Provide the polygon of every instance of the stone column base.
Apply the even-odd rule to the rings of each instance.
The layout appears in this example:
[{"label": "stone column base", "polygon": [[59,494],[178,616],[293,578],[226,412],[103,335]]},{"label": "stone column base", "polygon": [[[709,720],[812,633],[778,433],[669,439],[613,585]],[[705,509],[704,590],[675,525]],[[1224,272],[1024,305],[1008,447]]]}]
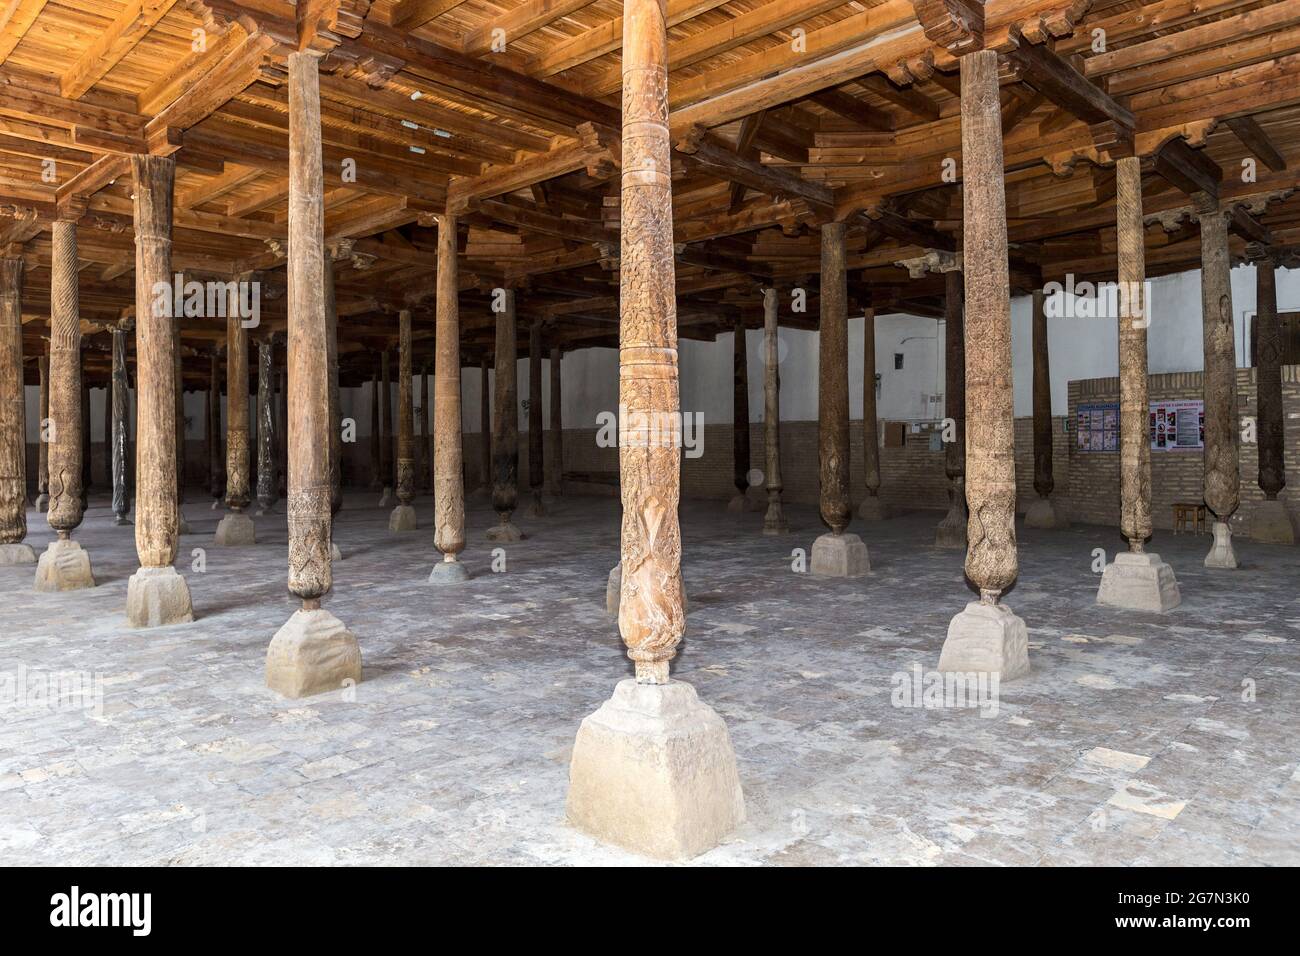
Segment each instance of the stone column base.
[{"label": "stone column base", "polygon": [[417,530],[417,516],[413,506],[398,504],[390,514],[388,529],[391,532],[404,532]]},{"label": "stone column base", "polygon": [[220,546],[250,546],[256,544],[255,526],[251,517],[241,512],[231,512],[222,518],[217,527],[214,538],[214,544]]},{"label": "stone column base", "polygon": [[337,689],[361,681],[361,655],[355,636],[335,617],[325,609],[306,610],[300,609],[277,631],[268,648],[265,667],[266,685],[287,698],[299,698]]},{"label": "stone column base", "polygon": [[780,502],[771,502],[767,507],[762,531],[763,535],[782,535],[788,533],[790,529],[788,521],[784,515]]},{"label": "stone column base", "polygon": [[464,565],[458,560],[453,557],[449,557],[435,565],[428,578],[428,583],[432,585],[447,585],[460,583],[469,580],[470,576]]},{"label": "stone column base", "polygon": [[485,536],[488,541],[497,542],[513,542],[523,540],[526,536],[519,528],[508,520],[488,529]]},{"label": "stone column base", "polygon": [[741,514],[745,512],[747,507],[747,498],[743,493],[737,492],[728,501],[726,508],[726,512],[730,514]]},{"label": "stone column base", "polygon": [[1232,544],[1230,527],[1226,522],[1216,521],[1212,523],[1213,542],[1211,550],[1204,560],[1204,566],[1208,568],[1227,569],[1236,569],[1238,565]]},{"label": "stone column base", "polygon": [[381,508],[387,507],[392,497],[393,491],[390,487],[385,486],[382,490],[381,497],[378,506]]},{"label": "stone column base", "polygon": [[763,487],[759,485],[751,485],[746,489],[745,498],[745,507],[747,511],[755,513],[764,513],[767,508],[767,499],[765,491]]},{"label": "stone column base", "polygon": [[48,511],[48,503],[49,501],[48,494],[44,493],[38,495],[34,502],[35,510],[39,513],[44,513]]},{"label": "stone column base", "polygon": [[1182,600],[1173,569],[1155,553],[1120,552],[1105,567],[1096,600],[1101,605],[1130,610],[1163,613],[1177,606]]},{"label": "stone column base", "polygon": [[40,555],[35,578],[35,590],[43,592],[56,592],[96,587],[88,554],[79,543],[71,539],[57,539],[48,545],[47,550]]},{"label": "stone column base", "polygon": [[972,600],[950,623],[938,666],[939,672],[960,672],[999,673],[1001,683],[1029,674],[1030,668],[1027,653],[1027,630],[1024,621],[1003,604],[987,604]]},{"label": "stone column base", "polygon": [[876,495],[867,495],[861,500],[856,516],[865,521],[872,522],[886,520],[892,516],[891,509]]},{"label": "stone column base", "polygon": [[607,613],[616,618],[619,612],[621,597],[621,561],[611,569],[608,576],[605,599]]},{"label": "stone column base", "polygon": [[1294,525],[1284,502],[1279,499],[1266,499],[1257,505],[1251,520],[1249,535],[1253,540],[1261,542],[1292,545],[1296,543]]},{"label": "stone column base", "polygon": [[1024,520],[1026,527],[1045,529],[1060,529],[1069,527],[1069,520],[1051,497],[1038,497],[1026,509]]},{"label": "stone column base", "polygon": [[193,621],[192,600],[186,580],[171,566],[155,568],[141,568],[129,578],[126,615],[128,626],[140,628],[163,626]]},{"label": "stone column base", "polygon": [[963,509],[958,505],[950,508],[936,529],[935,546],[941,548],[960,549],[965,550],[968,544],[967,533],[967,520]]},{"label": "stone column base", "polygon": [[581,723],[574,745],[566,810],[569,823],[599,840],[636,853],[662,859],[687,859],[713,848],[744,821],[744,800],[726,725],[713,709],[699,700],[692,685],[676,681],[661,685],[639,684],[628,678],[618,684],[612,697]]},{"label": "stone column base", "polygon": [[18,543],[0,544],[0,566],[9,566],[36,563],[37,559],[36,553],[30,545],[22,542]]},{"label": "stone column base", "polygon": [[542,497],[540,492],[533,492],[532,496],[532,500],[529,507],[529,515],[536,518],[547,517],[547,510],[543,502]]},{"label": "stone column base", "polygon": [[867,547],[856,534],[840,534],[826,533],[817,538],[813,545],[809,569],[812,574],[821,576],[852,577],[864,575],[870,571],[870,566]]}]

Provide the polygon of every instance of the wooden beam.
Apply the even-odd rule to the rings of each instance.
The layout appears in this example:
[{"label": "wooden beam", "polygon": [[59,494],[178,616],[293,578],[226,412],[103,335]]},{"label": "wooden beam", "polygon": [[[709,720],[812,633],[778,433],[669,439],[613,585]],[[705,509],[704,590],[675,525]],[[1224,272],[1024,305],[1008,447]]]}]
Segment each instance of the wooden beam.
[{"label": "wooden beam", "polygon": [[1276,172],[1284,171],[1287,167],[1286,159],[1255,120],[1249,116],[1242,116],[1229,119],[1225,122],[1242,143],[1259,159],[1272,170]]},{"label": "wooden beam", "polygon": [[[737,140],[735,151],[739,156],[751,160],[758,160],[754,143],[768,111],[760,110],[749,115],[742,121]],[[736,182],[732,183],[729,201],[729,211],[734,212],[742,203],[746,189],[743,183]]]},{"label": "wooden beam", "polygon": [[461,5],[466,0],[395,0],[389,11],[387,23],[394,28],[406,31],[413,31],[418,29],[447,12]]},{"label": "wooden beam", "polygon": [[814,94],[809,98],[814,102],[844,118],[856,123],[867,129],[885,132],[894,130],[895,124],[893,118],[887,113],[848,93],[841,88],[824,90]]},{"label": "wooden beam", "polygon": [[1217,197],[1222,176],[1222,169],[1202,150],[1192,149],[1183,138],[1175,138],[1163,146],[1155,156],[1154,169],[1176,188],[1189,195],[1201,192]]},{"label": "wooden beam", "polygon": [[1067,62],[1046,47],[1022,41],[1019,46],[1007,54],[1007,59],[1020,69],[1023,80],[1053,102],[1088,123],[1113,122],[1126,130],[1133,130],[1136,123],[1133,113],[1113,100],[1107,93],[1087,80]]},{"label": "wooden beam", "polygon": [[858,82],[868,90],[900,107],[917,118],[927,122],[939,119],[940,111],[938,105],[928,97],[913,89],[895,86],[886,76],[879,74],[871,74],[861,77]]},{"label": "wooden beam", "polygon": [[1230,230],[1241,236],[1249,242],[1258,243],[1263,246],[1268,247],[1273,245],[1273,238],[1268,229],[1261,224],[1245,209],[1240,206],[1234,206],[1231,215],[1229,226]]},{"label": "wooden beam", "polygon": [[833,208],[834,196],[830,187],[805,180],[800,176],[741,157],[710,136],[705,128],[696,126],[674,143],[676,151],[691,157],[695,162],[712,170],[728,181],[737,182],[775,198],[792,197],[802,199],[823,212]]},{"label": "wooden beam", "polygon": [[448,184],[447,199],[447,213],[454,215],[463,213],[472,201],[491,198],[582,169],[599,157],[600,151],[590,139],[586,142],[570,141],[557,146],[548,152],[522,160],[510,166],[492,167],[475,177],[455,178]]}]

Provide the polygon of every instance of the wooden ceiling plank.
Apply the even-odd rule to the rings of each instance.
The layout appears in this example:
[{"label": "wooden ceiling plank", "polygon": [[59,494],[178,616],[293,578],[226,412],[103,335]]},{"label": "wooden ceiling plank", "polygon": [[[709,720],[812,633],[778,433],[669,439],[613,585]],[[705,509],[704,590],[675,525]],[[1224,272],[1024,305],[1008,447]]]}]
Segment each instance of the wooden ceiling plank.
[{"label": "wooden ceiling plank", "polygon": [[529,35],[557,20],[590,6],[596,0],[526,0],[501,16],[489,18],[482,26],[469,32],[462,41],[461,50],[468,55],[477,56],[490,52],[499,36],[503,51],[505,46]]},{"label": "wooden ceiling plank", "polygon": [[178,0],[130,0],[117,17],[101,32],[70,68],[60,78],[61,94],[70,99],[78,99],[128,55],[136,46],[173,7]]},{"label": "wooden ceiling plank", "polygon": [[9,0],[4,10],[0,15],[0,66],[2,66],[14,49],[26,35],[46,5],[47,0]]},{"label": "wooden ceiling plank", "polygon": [[[527,72],[534,76],[545,77],[556,74],[621,49],[623,30],[623,17],[616,17],[567,40],[559,42],[531,59],[526,66]],[[666,25],[670,28],[725,4],[729,0],[668,0]]]},{"label": "wooden ceiling plank", "polygon": [[388,22],[393,28],[409,31],[414,31],[461,5],[466,0],[396,0],[389,11]]}]

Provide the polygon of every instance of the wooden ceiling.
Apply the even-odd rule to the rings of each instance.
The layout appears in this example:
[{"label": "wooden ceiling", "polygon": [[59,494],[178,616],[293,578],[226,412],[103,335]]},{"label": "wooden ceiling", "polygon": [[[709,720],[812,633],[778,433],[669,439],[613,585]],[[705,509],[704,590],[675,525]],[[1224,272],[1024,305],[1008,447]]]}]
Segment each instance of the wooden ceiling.
[{"label": "wooden ceiling", "polygon": [[[129,154],[173,154],[177,162],[173,264],[199,281],[257,271],[263,290],[261,333],[283,330],[287,203],[287,53],[308,46],[320,52],[327,239],[335,257],[344,383],[369,377],[376,349],[393,346],[398,308],[416,310],[417,364],[432,353],[436,211],[460,215],[463,354],[472,363],[492,348],[491,288],[517,288],[520,324],[545,319],[547,346],[616,345],[621,2],[584,0],[0,0],[0,254],[25,257],[24,346],[30,361],[48,324],[50,222],[78,216],[87,377],[98,384],[108,370],[108,325],[129,317],[134,303]],[[941,315],[943,278],[916,261],[959,248],[962,217],[958,55],[980,42],[1003,53],[1003,123],[1013,283],[1023,290],[1070,272],[1081,278],[1114,278],[1114,159],[1134,152],[1143,157],[1149,275],[1197,267],[1200,246],[1189,194],[1206,189],[1235,204],[1234,253],[1256,242],[1289,249],[1300,244],[1300,0],[869,0],[668,0],[680,335],[708,339],[739,319],[760,324],[762,284],[803,284],[815,293],[806,313],[781,315],[787,325],[815,328],[819,225],[833,218],[848,221],[850,285],[858,304]],[[225,333],[223,319],[186,318],[182,323],[188,381],[197,387]]]}]

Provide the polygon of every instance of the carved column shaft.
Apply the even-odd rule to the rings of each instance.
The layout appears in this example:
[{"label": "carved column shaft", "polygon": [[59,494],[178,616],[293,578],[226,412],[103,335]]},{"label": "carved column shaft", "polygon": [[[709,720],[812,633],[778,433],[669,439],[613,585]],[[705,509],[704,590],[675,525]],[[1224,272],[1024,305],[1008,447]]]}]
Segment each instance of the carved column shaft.
[{"label": "carved column shaft", "polygon": [[48,452],[49,482],[49,523],[64,539],[81,524],[83,514],[82,491],[81,334],[80,329],[76,222],[56,221],[52,228],[51,275],[51,326],[49,372],[49,416],[53,433]]},{"label": "carved column shaft", "polygon": [[392,413],[392,396],[390,370],[390,354],[388,348],[381,351],[380,367],[381,371],[380,393],[381,435],[380,446],[381,464],[380,468],[381,482],[385,488],[391,488],[394,480],[394,440]]},{"label": "carved column shaft", "polygon": [[961,271],[945,273],[945,414],[954,422],[953,439],[945,444],[945,473],[950,482],[950,493],[959,505],[964,505],[965,451],[965,342],[964,319],[964,283]]},{"label": "carved column shaft", "polygon": [[222,465],[220,364],[220,357],[215,350],[209,358],[209,386],[206,393],[205,411],[209,482],[209,489],[212,498],[217,499],[221,498],[223,470]]},{"label": "carved column shaft", "polygon": [[412,384],[413,372],[412,364],[411,310],[400,310],[399,315],[398,411],[397,461],[396,466],[396,494],[400,505],[411,506],[415,496],[415,453],[413,429],[414,419]]},{"label": "carved column shaft", "polygon": [[1219,521],[1226,523],[1239,506],[1239,473],[1238,422],[1234,332],[1231,296],[1227,217],[1215,201],[1202,197],[1201,210],[1203,334],[1204,364],[1203,385],[1205,446],[1204,451],[1204,497],[1206,505]]},{"label": "carved column shaft", "polygon": [[877,496],[881,485],[876,386],[875,309],[869,306],[864,313],[863,382],[863,407],[862,430],[864,465],[864,486],[869,497]]},{"label": "carved column shaft", "polygon": [[249,381],[247,331],[239,315],[237,291],[232,291],[227,311],[227,369],[226,475],[225,502],[232,512],[241,513],[250,503]]},{"label": "carved column shaft", "polygon": [[845,228],[844,223],[826,223],[821,228],[821,264],[818,385],[819,399],[819,422],[818,433],[820,491],[819,504],[821,516],[834,534],[842,534],[848,525],[851,511],[849,481],[849,436],[847,346],[847,281],[844,244]]},{"label": "carved column shaft", "polygon": [[418,388],[415,401],[417,405],[416,454],[416,478],[417,489],[429,488],[432,472],[432,468],[428,428],[427,424],[429,412],[427,382],[428,378],[427,365],[421,364],[417,378]]},{"label": "carved column shaft", "polygon": [[1121,309],[1118,320],[1120,404],[1120,473],[1121,531],[1128,540],[1131,552],[1141,553],[1152,532],[1150,439],[1148,389],[1147,318],[1145,295],[1145,229],[1143,220],[1140,159],[1135,156],[1119,159],[1116,167],[1117,257]]},{"label": "carved column shaft", "polygon": [[763,289],[764,319],[764,387],[765,483],[768,505],[764,520],[764,532],[777,533],[786,530],[781,498],[783,487],[780,459],[780,399],[778,293],[775,288]]},{"label": "carved column shaft", "polygon": [[1258,483],[1267,500],[1274,500],[1286,485],[1284,451],[1284,428],[1281,371],[1282,349],[1281,330],[1277,310],[1275,263],[1270,255],[1256,261],[1257,297],[1255,326],[1257,342],[1257,396]]},{"label": "carved column shaft", "polygon": [[528,448],[529,466],[529,486],[535,500],[540,502],[544,477],[544,436],[542,406],[542,374],[541,370],[542,346],[542,322],[534,319],[530,326],[529,343],[529,408],[528,412],[529,430]]},{"label": "carved column shaft", "polygon": [[112,383],[111,376],[104,386],[104,399],[103,406],[104,410],[102,427],[103,441],[103,463],[101,475],[107,487],[111,490],[113,482],[111,447],[112,423]]},{"label": "carved column shaft", "polygon": [[1054,488],[1050,373],[1047,323],[1044,292],[1040,289],[1034,291],[1032,297],[1032,341],[1033,363],[1032,389],[1034,476],[1034,488],[1038,495],[1045,498],[1051,494]]},{"label": "carved column shaft", "polygon": [[562,377],[562,353],[560,348],[552,346],[548,365],[550,377],[548,450],[547,459],[547,486],[552,495],[561,495],[562,487],[563,453],[563,430],[561,397]]},{"label": "carved column shaft", "polygon": [[325,307],[329,414],[328,421],[330,431],[328,444],[331,515],[336,515],[342,506],[342,436],[337,333],[337,311],[334,266],[332,256],[328,254],[323,257],[323,290]]},{"label": "carved column shaft", "polygon": [[495,418],[492,439],[493,482],[492,503],[504,525],[517,507],[518,463],[517,329],[514,290],[506,289],[504,309],[496,316],[495,361]]},{"label": "carved column shaft", "polygon": [[[436,316],[434,394],[434,447],[435,543],[447,561],[452,561],[465,546],[465,516],[462,439],[460,367],[460,328],[458,307],[457,230],[455,217],[441,213],[437,220],[438,264],[436,294]],[[485,429],[482,437],[486,449],[488,436]],[[486,373],[483,392],[486,396]]]},{"label": "carved column shaft", "polygon": [[370,453],[372,476],[371,482],[372,488],[377,489],[382,486],[382,455],[381,450],[382,442],[380,412],[380,384],[377,372],[371,374],[371,417],[370,440]]},{"label": "carved column shaft", "polygon": [[123,524],[130,509],[128,485],[129,434],[128,429],[129,401],[127,374],[126,346],[127,330],[116,326],[112,331],[112,376],[111,399],[112,419],[111,442],[112,476],[112,507],[118,522]]},{"label": "carved column shaft", "polygon": [[0,544],[19,544],[26,538],[26,431],[21,313],[23,284],[23,260],[18,258],[0,259]]},{"label": "carved column shaft", "polygon": [[1014,520],[1016,497],[1011,373],[1010,310],[998,57],[994,50],[982,50],[961,56],[961,120],[964,196],[963,233],[966,310],[966,492],[970,510],[965,568],[968,579],[980,588],[983,600],[993,601],[1016,580],[1018,565]]},{"label": "carved column shaft", "polygon": [[93,478],[91,465],[92,453],[90,407],[90,387],[83,374],[80,405],[82,421],[81,425],[82,453],[82,494],[83,510],[87,507],[88,494],[93,486]]},{"label": "carved column shaft", "polygon": [[626,0],[623,17],[620,314],[620,404],[626,416],[620,448],[620,480],[623,505],[619,626],[640,683],[664,684],[669,681],[669,665],[685,628],[680,568],[681,542],[678,514],[680,487],[680,434],[671,424],[680,414],[673,232],[665,8],[661,0]]},{"label": "carved column shaft", "polygon": [[180,328],[180,315],[174,317],[172,322],[174,391],[173,395],[174,407],[173,423],[176,434],[174,448],[176,459],[175,475],[176,479],[176,501],[178,530],[185,523],[180,509],[185,497],[186,430],[184,408],[184,386],[183,361]]},{"label": "carved column shaft", "polygon": [[49,415],[49,343],[47,339],[43,353],[37,359],[38,366],[40,419],[39,424],[37,489],[38,495],[48,495],[49,485],[49,444],[45,437]]},{"label": "carved column shaft", "polygon": [[480,470],[482,487],[486,489],[490,488],[492,471],[492,456],[491,445],[492,423],[491,406],[492,392],[489,386],[489,362],[485,356],[480,363],[481,377],[480,400]]},{"label": "carved column shaft", "polygon": [[171,158],[133,155],[136,301],[137,449],[135,541],[141,568],[169,567],[176,557],[178,526],[178,453],[176,345],[179,317],[171,315],[171,310],[154,308],[156,283],[171,288],[171,244],[174,162]]},{"label": "carved column shaft", "polygon": [[749,418],[749,400],[746,328],[743,319],[738,317],[733,324],[733,482],[739,495],[744,495],[749,487],[749,473],[751,469]]},{"label": "carved column shaft", "polygon": [[305,608],[315,607],[332,585],[331,550],[330,412],[326,305],[324,287],[324,219],[318,57],[309,53],[293,53],[287,58],[289,74],[289,139],[288,372],[289,406],[288,417],[288,474],[289,590],[303,600]]},{"label": "carved column shaft", "polygon": [[261,511],[270,511],[277,499],[276,468],[274,458],[274,435],[275,431],[273,345],[269,339],[263,338],[257,341],[258,355],[257,473],[257,500]]}]

